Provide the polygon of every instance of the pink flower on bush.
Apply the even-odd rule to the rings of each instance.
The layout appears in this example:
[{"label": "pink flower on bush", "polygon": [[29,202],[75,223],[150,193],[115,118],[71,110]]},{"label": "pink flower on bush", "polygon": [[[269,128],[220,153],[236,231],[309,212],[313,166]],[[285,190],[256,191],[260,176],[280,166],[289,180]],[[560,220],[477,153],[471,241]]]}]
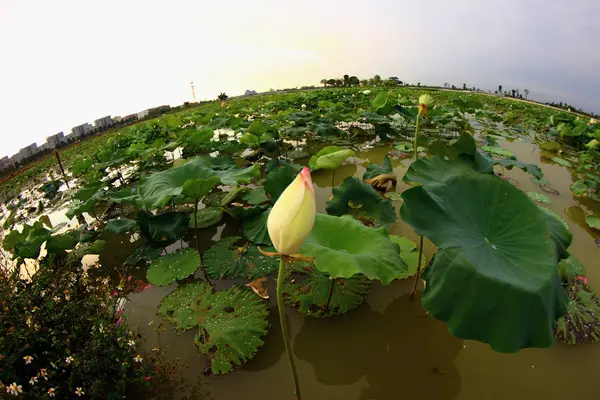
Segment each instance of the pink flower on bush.
[{"label": "pink flower on bush", "polygon": [[588,285],[588,278],[584,276],[579,275],[579,276],[575,277],[586,285]]}]

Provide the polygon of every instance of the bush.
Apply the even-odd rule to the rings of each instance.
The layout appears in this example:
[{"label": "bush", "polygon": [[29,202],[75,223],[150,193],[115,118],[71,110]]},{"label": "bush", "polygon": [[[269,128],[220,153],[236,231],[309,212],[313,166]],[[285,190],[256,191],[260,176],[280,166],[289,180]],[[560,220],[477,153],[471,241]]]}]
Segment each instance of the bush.
[{"label": "bush", "polygon": [[55,266],[52,257],[46,257],[37,272],[27,279],[20,278],[16,272],[9,273],[5,268],[0,277],[0,388],[6,397],[21,396],[32,398],[79,398],[120,399],[135,385],[149,385],[155,365],[135,348],[141,338],[129,329],[122,313],[118,308],[120,294],[112,291],[108,278],[91,278],[81,267]]}]

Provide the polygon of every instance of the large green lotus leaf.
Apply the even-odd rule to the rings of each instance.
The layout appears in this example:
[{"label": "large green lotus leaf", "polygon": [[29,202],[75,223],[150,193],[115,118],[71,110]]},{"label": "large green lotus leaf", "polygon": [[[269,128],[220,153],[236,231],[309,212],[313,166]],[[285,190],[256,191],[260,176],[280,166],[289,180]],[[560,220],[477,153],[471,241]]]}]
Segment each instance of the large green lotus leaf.
[{"label": "large green lotus leaf", "polygon": [[126,187],[112,194],[111,200],[118,204],[131,204],[136,205],[139,201],[139,196],[135,187]]},{"label": "large green lotus leaf", "polygon": [[114,233],[124,233],[136,229],[138,229],[138,225],[137,221],[130,219],[124,218],[119,219],[114,219],[107,221],[106,226],[105,224],[104,231]]},{"label": "large green lotus leaf", "polygon": [[424,307],[435,317],[447,323],[451,332],[461,338],[479,340],[490,344],[493,349],[502,352],[514,352],[526,347],[547,347],[553,343],[551,328],[555,320],[565,312],[566,300],[559,278],[553,243],[548,236],[546,222],[543,215],[525,194],[500,178],[487,174],[472,173],[448,178],[441,183],[413,187],[402,194],[404,201],[400,216],[418,233],[426,236],[440,249],[423,276],[427,283],[423,298]]},{"label": "large green lotus leaf", "polygon": [[[331,279],[328,275],[316,272],[305,277],[305,279],[299,278],[287,281],[283,288],[283,292],[285,303],[289,306],[297,309],[300,314],[315,317],[329,317],[344,314],[360,306],[370,291],[372,282],[363,276],[359,275],[348,278],[343,278]],[[331,289],[331,299],[327,308],[327,302],[329,298]],[[333,291],[331,286],[333,283]]]},{"label": "large green lotus leaf", "polygon": [[573,183],[570,187],[571,192],[576,196],[583,196],[587,195],[588,191],[588,188],[582,180],[578,180]]},{"label": "large green lotus leaf", "polygon": [[149,176],[142,178],[138,189],[138,193],[144,206],[149,209],[160,208],[164,206],[173,198],[182,194],[184,184],[189,180],[194,180],[201,179],[209,181],[217,175],[213,170],[198,162],[193,162],[199,159],[193,159],[181,166],[154,173]]},{"label": "large green lotus leaf", "polygon": [[295,179],[296,173],[295,169],[290,165],[285,165],[285,166],[275,169],[268,173],[264,186],[265,192],[270,196],[273,203],[276,202],[279,197],[287,187]]},{"label": "large green lotus leaf", "polygon": [[178,280],[184,279],[193,274],[200,265],[200,256],[196,249],[189,248],[181,249],[153,260],[147,272],[147,279],[151,284],[159,286],[166,286]]},{"label": "large green lotus leaf", "polygon": [[83,187],[80,189],[74,194],[73,194],[72,198],[84,202],[88,200],[94,195],[98,192],[99,189],[103,186],[103,182],[98,182],[93,184]]},{"label": "large green lotus leaf", "polygon": [[317,159],[316,164],[316,169],[335,169],[341,166],[341,165],[346,159],[355,155],[354,151],[349,149],[345,149],[340,151],[321,156]]},{"label": "large green lotus leaf", "polygon": [[428,152],[433,155],[438,155],[453,160],[461,154],[468,155],[474,157],[476,152],[476,143],[472,135],[468,132],[463,132],[459,138],[448,141],[441,139],[439,139],[428,148]]},{"label": "large green lotus leaf", "polygon": [[390,240],[384,228],[377,229],[368,227],[348,216],[338,217],[317,213],[315,219],[315,223],[312,231],[301,249],[302,254],[315,257],[315,265],[318,270],[326,273],[335,278],[349,278],[357,274],[362,274],[371,280],[377,279],[386,285],[394,279],[402,279],[408,277],[408,270],[406,265],[399,256],[399,247]]},{"label": "large green lotus leaf", "polygon": [[460,176],[469,173],[473,173],[473,163],[469,157],[464,155],[460,155],[455,159],[451,161],[447,160],[440,156],[435,155],[427,158],[422,158],[412,163],[405,174],[403,182],[416,183],[425,185],[439,182],[444,179],[448,179],[454,176]]},{"label": "large green lotus leaf", "polygon": [[93,210],[96,202],[96,198],[92,197],[84,202],[77,200],[73,201],[70,205],[68,210],[65,215],[70,219],[71,219],[84,213],[91,213]]},{"label": "large green lotus leaf", "polygon": [[204,254],[204,259],[208,275],[212,279],[240,279],[242,278],[251,280],[268,275],[277,269],[278,265],[278,257],[267,257],[260,253],[256,246],[242,245],[235,245],[240,241],[241,237],[227,237],[212,245]]},{"label": "large green lotus leaf", "polygon": [[519,162],[514,156],[509,158],[499,159],[495,159],[486,153],[484,153],[477,151],[474,158],[475,163],[474,165],[476,170],[483,173],[493,173],[493,168],[495,165],[499,165],[509,170],[516,167],[532,175],[538,179],[543,179],[543,171],[536,165]]},{"label": "large green lotus leaf", "polygon": [[269,208],[260,214],[250,218],[244,220],[243,225],[243,230],[244,236],[254,243],[257,244],[261,244],[271,246],[272,242],[269,235],[267,227],[267,222],[271,209]]},{"label": "large green lotus leaf", "polygon": [[321,149],[321,150],[311,157],[308,164],[309,168],[313,170],[317,169],[317,161],[320,157],[337,152],[345,150],[344,148],[337,146],[328,146]]},{"label": "large green lotus leaf", "polygon": [[167,212],[155,215],[141,211],[143,212],[138,212],[136,220],[144,237],[152,244],[158,246],[164,246],[172,243],[181,238],[184,234],[189,222],[189,218],[185,213],[179,212]]},{"label": "large green lotus leaf", "polygon": [[557,163],[562,166],[567,167],[572,167],[572,165],[569,161],[559,157],[551,157],[551,160]]},{"label": "large green lotus leaf", "polygon": [[537,192],[527,192],[528,197],[534,201],[541,203],[547,204],[551,204],[552,203],[550,199],[545,195]]},{"label": "large green lotus leaf", "polygon": [[566,313],[557,320],[554,329],[554,335],[555,339],[561,342],[572,345],[576,344],[595,343],[600,340],[600,300],[585,283],[584,280],[575,277],[570,279],[567,285],[566,293],[569,300]]},{"label": "large green lotus leaf", "polygon": [[484,151],[494,155],[505,157],[513,157],[514,155],[513,153],[508,150],[493,146],[481,146]]},{"label": "large green lotus leaf", "polygon": [[189,228],[203,228],[214,225],[220,221],[223,217],[223,209],[220,207],[208,207],[198,210],[196,214],[192,214],[189,223]]},{"label": "large green lotus leaf", "polygon": [[392,167],[390,158],[386,155],[381,165],[377,164],[372,164],[368,165],[362,179],[365,181],[380,175],[385,174],[390,174],[394,172]]},{"label": "large green lotus leaf", "polygon": [[67,232],[59,235],[54,235],[47,240],[46,245],[46,249],[48,253],[55,254],[61,252],[65,250],[71,250],[77,245],[78,241],[73,232]]},{"label": "large green lotus leaf", "polygon": [[246,145],[251,147],[259,145],[260,141],[259,137],[251,133],[246,133],[239,138],[240,142]]},{"label": "large green lotus leaf", "polygon": [[255,164],[247,168],[238,168],[233,160],[229,157],[199,157],[189,161],[185,164],[201,165],[212,170],[221,180],[222,184],[233,186],[240,183],[250,183],[255,179],[260,178],[260,166]]},{"label": "large green lotus leaf", "polygon": [[376,111],[385,105],[388,99],[388,95],[389,95],[388,91],[380,91],[372,101],[371,104],[373,110]]},{"label": "large green lotus leaf", "polygon": [[209,357],[211,372],[215,374],[224,374],[232,371],[235,366],[240,366],[253,357],[264,342],[262,338],[266,335],[269,325],[268,318],[269,312],[266,305],[261,298],[248,289],[234,286],[225,292],[216,292],[213,297],[208,310],[201,314],[200,323],[194,341],[201,353]]},{"label": "large green lotus leaf", "polygon": [[201,199],[211,191],[214,187],[220,183],[220,179],[216,175],[208,178],[204,178],[190,179],[184,182],[182,189],[182,194],[188,198],[197,199]]},{"label": "large green lotus leaf", "polygon": [[106,242],[103,240],[97,240],[92,243],[85,243],[81,244],[75,248],[72,252],[68,253],[67,261],[79,261],[84,256],[88,254],[101,254],[104,248]]},{"label": "large green lotus leaf", "polygon": [[249,190],[242,196],[242,200],[244,200],[247,204],[252,205],[257,205],[268,201],[265,191],[265,187],[261,187],[255,188]]},{"label": "large green lotus leaf", "polygon": [[370,225],[374,225],[373,222],[380,225],[391,224],[396,220],[396,215],[392,204],[390,200],[383,199],[379,193],[371,186],[353,177],[347,177],[340,186],[333,189],[333,197],[327,203],[326,211],[330,214],[338,216],[345,215],[350,215]]},{"label": "large green lotus leaf", "polygon": [[210,310],[214,297],[212,286],[208,283],[202,282],[192,282],[180,286],[168,295],[163,298],[158,308],[157,314],[169,322],[174,325],[176,331],[181,332],[198,326]]}]

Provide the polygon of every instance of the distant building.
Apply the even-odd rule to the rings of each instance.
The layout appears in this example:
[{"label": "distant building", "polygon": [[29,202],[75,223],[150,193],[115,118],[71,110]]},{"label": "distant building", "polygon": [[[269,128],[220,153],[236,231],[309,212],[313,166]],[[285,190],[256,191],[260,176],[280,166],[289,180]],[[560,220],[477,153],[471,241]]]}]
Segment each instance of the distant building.
[{"label": "distant building", "polygon": [[51,150],[57,147],[60,143],[64,141],[64,133],[62,132],[57,133],[57,134],[47,137],[47,141],[46,142]]},{"label": "distant building", "polygon": [[94,124],[96,128],[103,129],[105,129],[113,125],[113,121],[110,116],[105,116],[105,117],[95,120]]},{"label": "distant building", "polygon": [[10,162],[8,156],[6,156],[0,159],[0,169],[2,169],[6,168],[9,164]]},{"label": "distant building", "polygon": [[142,119],[149,115],[149,109],[148,109],[140,112],[139,112],[136,114],[138,119]]},{"label": "distant building", "polygon": [[72,132],[73,136],[78,137],[85,135],[93,129],[92,125],[88,123],[83,124],[72,128]]},{"label": "distant building", "polygon": [[138,119],[138,115],[135,113],[133,114],[127,115],[121,118],[120,122],[123,123],[124,123],[136,120]]},{"label": "distant building", "polygon": [[258,93],[254,90],[246,90],[244,96],[256,95]]},{"label": "distant building", "polygon": [[23,157],[20,152],[18,153],[17,153],[11,157],[9,162],[11,165],[16,164],[22,161]]},{"label": "distant building", "polygon": [[38,152],[37,143],[33,143],[28,146],[21,149],[19,153],[20,153],[22,158],[26,158],[31,157]]}]

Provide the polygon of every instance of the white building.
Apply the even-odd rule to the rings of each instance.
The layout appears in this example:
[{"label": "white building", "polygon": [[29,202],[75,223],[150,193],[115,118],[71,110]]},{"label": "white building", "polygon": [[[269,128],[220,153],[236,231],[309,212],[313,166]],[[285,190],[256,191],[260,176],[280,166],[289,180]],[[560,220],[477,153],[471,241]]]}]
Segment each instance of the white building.
[{"label": "white building", "polygon": [[19,153],[21,154],[22,158],[26,158],[31,157],[38,152],[37,143],[33,143],[28,146],[21,149]]},{"label": "white building", "polygon": [[105,117],[95,120],[95,126],[98,128],[107,128],[113,125],[113,121],[110,116],[105,116]]},{"label": "white building", "polygon": [[57,147],[60,143],[64,141],[64,133],[62,132],[57,133],[57,134],[47,137],[47,143],[49,147],[49,148],[53,149]]},{"label": "white building", "polygon": [[92,125],[88,123],[83,124],[72,128],[72,134],[76,137],[80,137],[86,134],[92,130],[93,126]]},{"label": "white building", "polygon": [[142,119],[147,116],[148,116],[149,112],[149,109],[147,109],[137,113],[137,117],[138,119]]}]

